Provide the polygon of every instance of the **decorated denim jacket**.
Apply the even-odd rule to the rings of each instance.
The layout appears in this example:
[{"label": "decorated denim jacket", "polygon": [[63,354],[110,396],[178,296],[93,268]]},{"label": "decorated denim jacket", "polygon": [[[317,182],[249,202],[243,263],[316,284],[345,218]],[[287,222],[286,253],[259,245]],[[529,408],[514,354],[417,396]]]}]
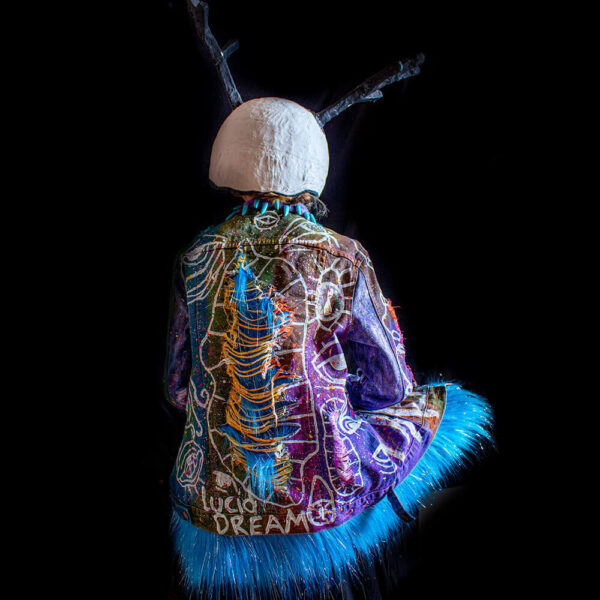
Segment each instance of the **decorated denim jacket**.
[{"label": "decorated denim jacket", "polygon": [[[444,411],[445,387],[418,389],[406,363],[402,334],[390,301],[383,296],[369,255],[360,243],[317,224],[300,203],[290,211],[243,209],[221,224],[202,231],[178,259],[174,280],[166,380],[169,401],[186,414],[186,424],[169,485],[174,509],[181,518],[206,531],[229,536],[307,533],[337,527],[392,492],[420,460],[435,434]],[[358,373],[349,374],[344,349],[351,354]]]}]

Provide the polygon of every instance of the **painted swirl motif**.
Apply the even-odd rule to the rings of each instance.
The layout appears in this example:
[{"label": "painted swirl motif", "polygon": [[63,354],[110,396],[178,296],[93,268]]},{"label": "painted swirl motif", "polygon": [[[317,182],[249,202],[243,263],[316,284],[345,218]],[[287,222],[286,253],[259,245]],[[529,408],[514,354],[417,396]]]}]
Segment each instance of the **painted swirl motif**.
[{"label": "painted swirl motif", "polygon": [[177,459],[176,467],[177,473],[177,480],[184,488],[195,489],[198,483],[203,461],[203,452],[199,445],[192,439],[182,444]]}]

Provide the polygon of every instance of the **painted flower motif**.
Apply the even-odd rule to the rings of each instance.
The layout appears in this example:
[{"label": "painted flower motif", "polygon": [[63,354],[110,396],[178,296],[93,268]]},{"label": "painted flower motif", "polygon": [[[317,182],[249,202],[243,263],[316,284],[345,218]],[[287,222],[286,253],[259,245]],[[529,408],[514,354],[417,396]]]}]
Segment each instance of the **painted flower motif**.
[{"label": "painted flower motif", "polygon": [[323,526],[328,525],[334,522],[336,517],[336,512],[335,503],[328,499],[320,499],[309,506],[307,510],[307,517],[312,524],[316,526]]}]

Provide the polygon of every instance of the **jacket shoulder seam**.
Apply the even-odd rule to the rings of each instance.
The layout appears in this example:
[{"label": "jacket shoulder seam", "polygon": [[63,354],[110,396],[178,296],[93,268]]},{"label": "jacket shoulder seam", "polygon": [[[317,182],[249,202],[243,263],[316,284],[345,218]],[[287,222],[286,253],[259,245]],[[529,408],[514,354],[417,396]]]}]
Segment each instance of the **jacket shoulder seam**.
[{"label": "jacket shoulder seam", "polygon": [[364,261],[364,257],[357,257],[354,253],[335,248],[328,244],[324,244],[320,242],[314,242],[303,240],[284,239],[266,240],[254,239],[251,244],[247,243],[242,240],[234,242],[207,242],[203,245],[208,247],[196,250],[197,254],[207,253],[216,250],[234,249],[239,247],[250,246],[273,246],[296,245],[304,246],[321,249],[328,252],[333,255],[342,257],[348,259],[355,267],[359,267]]}]

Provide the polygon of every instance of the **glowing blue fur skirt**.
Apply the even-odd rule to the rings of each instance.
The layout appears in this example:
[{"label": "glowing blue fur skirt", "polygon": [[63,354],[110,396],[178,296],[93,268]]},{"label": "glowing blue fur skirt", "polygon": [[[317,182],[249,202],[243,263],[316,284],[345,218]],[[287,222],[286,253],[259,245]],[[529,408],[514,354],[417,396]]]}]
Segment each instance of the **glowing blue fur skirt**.
[{"label": "glowing blue fur skirt", "polygon": [[[173,541],[180,568],[181,586],[191,598],[228,598],[246,600],[324,598],[340,587],[344,581],[360,578],[361,562],[374,562],[381,558],[386,543],[400,534],[403,523],[393,510],[389,499],[385,498],[344,524],[318,533],[288,535],[222,536],[197,528],[173,512],[171,524]],[[395,490],[404,508],[414,515],[429,502],[432,494],[441,489],[482,453],[486,446],[491,444],[492,412],[486,400],[453,384],[448,384],[444,415],[435,437],[427,451],[411,472]]]}]

